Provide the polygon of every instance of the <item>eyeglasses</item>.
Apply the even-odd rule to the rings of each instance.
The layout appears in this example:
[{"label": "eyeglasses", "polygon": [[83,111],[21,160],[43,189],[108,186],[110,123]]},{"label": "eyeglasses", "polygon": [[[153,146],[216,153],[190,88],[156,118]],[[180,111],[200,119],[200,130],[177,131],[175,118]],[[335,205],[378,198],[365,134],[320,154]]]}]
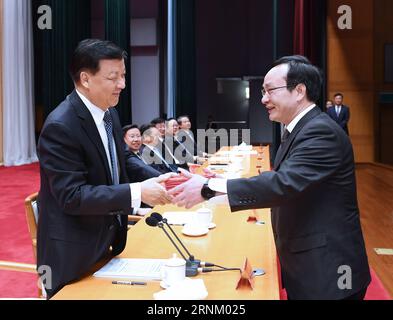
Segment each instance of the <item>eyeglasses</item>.
[{"label": "eyeglasses", "polygon": [[262,88],[261,91],[262,97],[266,95],[267,94],[271,95],[271,92],[278,89],[287,88],[291,88],[294,86],[292,85],[286,85],[284,86],[277,87],[266,89]]}]

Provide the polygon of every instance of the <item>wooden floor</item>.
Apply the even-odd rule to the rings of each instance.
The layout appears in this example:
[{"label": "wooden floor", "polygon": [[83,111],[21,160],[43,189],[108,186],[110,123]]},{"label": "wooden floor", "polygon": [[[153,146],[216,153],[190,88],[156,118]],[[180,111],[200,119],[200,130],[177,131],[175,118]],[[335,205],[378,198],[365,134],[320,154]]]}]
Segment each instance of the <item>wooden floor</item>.
[{"label": "wooden floor", "polygon": [[389,168],[371,164],[357,164],[356,169],[358,200],[363,231],[370,265],[377,274],[392,298],[393,298],[393,255],[377,255],[373,248],[393,248],[393,167]]}]

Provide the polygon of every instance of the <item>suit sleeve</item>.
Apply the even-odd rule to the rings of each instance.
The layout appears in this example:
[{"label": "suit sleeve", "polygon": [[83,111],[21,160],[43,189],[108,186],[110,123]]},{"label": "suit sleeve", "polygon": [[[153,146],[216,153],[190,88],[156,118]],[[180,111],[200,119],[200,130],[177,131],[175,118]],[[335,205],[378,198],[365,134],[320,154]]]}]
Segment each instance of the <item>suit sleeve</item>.
[{"label": "suit sleeve", "polygon": [[51,122],[46,125],[42,131],[38,145],[38,151],[41,169],[41,174],[46,176],[44,180],[48,185],[47,187],[57,202],[57,204],[66,214],[75,215],[105,215],[119,213],[127,214],[131,212],[131,196],[129,184],[111,185],[106,185],[96,177],[92,177],[88,167],[92,161],[100,161],[100,159],[93,159],[79,142],[73,130],[58,122]]},{"label": "suit sleeve", "polygon": [[340,126],[344,128],[347,124],[349,120],[350,116],[350,112],[348,107],[346,107],[344,112],[343,117],[340,123]]},{"label": "suit sleeve", "polygon": [[147,165],[142,161],[136,157],[132,156],[129,156],[126,160],[126,167],[128,176],[131,182],[140,182],[154,177],[158,177],[161,173],[152,167],[148,165]]},{"label": "suit sleeve", "polygon": [[305,131],[305,133],[299,133],[292,145],[290,153],[282,163],[277,171],[264,172],[258,176],[247,179],[240,179],[228,180],[227,186],[229,202],[232,211],[260,208],[268,208],[282,205],[317,185],[321,183],[335,172],[340,166],[343,156],[342,137],[332,129],[325,124],[321,124]]}]

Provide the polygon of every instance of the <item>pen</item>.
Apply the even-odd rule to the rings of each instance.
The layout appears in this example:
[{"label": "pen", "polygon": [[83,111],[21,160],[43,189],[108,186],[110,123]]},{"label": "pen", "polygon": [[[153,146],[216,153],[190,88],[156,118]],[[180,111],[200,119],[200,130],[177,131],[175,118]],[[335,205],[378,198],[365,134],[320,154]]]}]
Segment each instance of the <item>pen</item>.
[{"label": "pen", "polygon": [[129,281],[112,281],[112,284],[130,285],[147,285],[147,283],[145,282]]}]

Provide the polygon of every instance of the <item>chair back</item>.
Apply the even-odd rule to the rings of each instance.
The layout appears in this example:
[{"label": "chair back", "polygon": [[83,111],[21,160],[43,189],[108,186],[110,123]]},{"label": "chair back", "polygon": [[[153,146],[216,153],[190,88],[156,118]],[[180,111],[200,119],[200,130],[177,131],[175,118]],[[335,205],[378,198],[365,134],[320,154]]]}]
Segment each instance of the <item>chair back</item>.
[{"label": "chair back", "polygon": [[32,242],[34,257],[37,258],[37,225],[39,216],[37,200],[38,196],[38,192],[34,192],[36,193],[31,194],[26,198],[24,203],[25,205],[25,210],[28,227]]}]

